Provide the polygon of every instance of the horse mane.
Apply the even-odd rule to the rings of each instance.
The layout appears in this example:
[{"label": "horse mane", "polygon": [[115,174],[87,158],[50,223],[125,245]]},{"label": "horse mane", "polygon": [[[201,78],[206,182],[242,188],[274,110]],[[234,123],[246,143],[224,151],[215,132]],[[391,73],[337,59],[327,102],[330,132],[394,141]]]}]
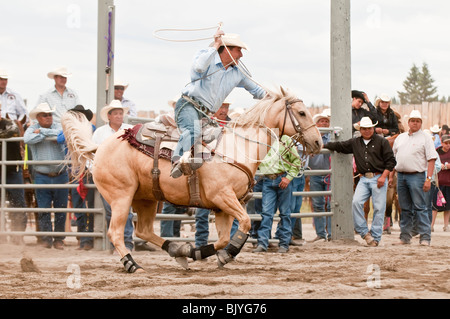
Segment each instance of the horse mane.
[{"label": "horse mane", "polygon": [[281,99],[285,98],[289,101],[297,99],[295,95],[288,90],[284,90],[281,86],[280,89],[276,91],[274,90],[268,90],[266,97],[261,100],[252,107],[230,122],[230,126],[252,127],[253,126],[262,126],[265,121],[265,117],[269,108],[275,103]]},{"label": "horse mane", "polygon": [[94,154],[98,147],[99,146],[92,141],[92,125],[82,113],[68,110],[61,118],[61,122],[68,151],[65,159],[71,160],[71,173],[74,180],[78,180],[87,172],[91,162],[94,158]]}]

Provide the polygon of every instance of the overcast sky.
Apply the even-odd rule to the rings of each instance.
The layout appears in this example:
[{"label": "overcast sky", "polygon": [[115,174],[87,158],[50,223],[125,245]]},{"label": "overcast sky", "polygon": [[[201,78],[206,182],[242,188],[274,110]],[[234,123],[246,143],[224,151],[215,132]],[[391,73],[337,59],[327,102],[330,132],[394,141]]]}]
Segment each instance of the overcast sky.
[{"label": "overcast sky", "polygon": [[[209,40],[193,42],[169,42],[154,38],[153,31],[164,28],[203,28],[216,26],[220,22],[224,22],[223,31],[231,33],[238,33],[250,48],[249,52],[245,51],[242,60],[256,81],[266,86],[283,86],[293,91],[308,105],[330,105],[330,4],[330,0],[229,0],[225,1],[205,0],[171,0],[163,1],[131,0],[116,0],[116,32],[114,56],[116,76],[130,83],[124,95],[134,101],[140,110],[168,110],[167,101],[180,94],[181,90],[188,82],[192,58],[198,50],[209,45]],[[49,89],[54,83],[45,74],[59,66],[67,66],[73,74],[66,85],[77,91],[84,106],[96,111],[97,53],[97,0],[17,0],[0,2],[3,29],[0,35],[0,67],[10,73],[9,86],[27,99],[29,111],[35,107],[39,95]],[[441,0],[352,0],[351,4],[352,88],[366,91],[371,99],[383,92],[395,97],[414,62],[418,67],[427,62],[439,95],[450,96],[450,42],[448,36],[450,29],[450,2]],[[232,107],[249,107],[255,103],[244,89],[235,89],[231,95]],[[159,35],[176,39],[192,39],[213,36],[214,30],[204,32],[176,33],[159,33]]]}]

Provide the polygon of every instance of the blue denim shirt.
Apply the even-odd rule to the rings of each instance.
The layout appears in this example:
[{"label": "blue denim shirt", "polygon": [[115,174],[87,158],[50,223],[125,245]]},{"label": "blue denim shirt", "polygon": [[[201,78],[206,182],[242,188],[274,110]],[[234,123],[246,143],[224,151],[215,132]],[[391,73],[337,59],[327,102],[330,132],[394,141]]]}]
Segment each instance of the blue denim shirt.
[{"label": "blue denim shirt", "polygon": [[262,99],[266,94],[265,90],[246,77],[236,66],[230,66],[226,70],[216,49],[212,47],[202,50],[195,56],[193,65],[191,69],[191,82],[183,89],[182,94],[193,97],[201,101],[211,112],[215,113],[223,103],[226,98],[236,86],[244,88],[257,99]]}]

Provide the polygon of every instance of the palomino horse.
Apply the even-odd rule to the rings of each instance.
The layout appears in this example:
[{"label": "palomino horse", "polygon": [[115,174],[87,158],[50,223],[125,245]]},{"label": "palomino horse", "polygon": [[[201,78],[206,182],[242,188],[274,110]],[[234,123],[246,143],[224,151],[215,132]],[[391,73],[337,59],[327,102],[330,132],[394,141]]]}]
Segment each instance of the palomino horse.
[{"label": "palomino horse", "polygon": [[[251,225],[250,220],[240,200],[248,192],[260,162],[265,156],[272,142],[272,137],[278,129],[282,134],[292,136],[305,145],[309,154],[317,154],[322,146],[321,136],[303,102],[282,89],[278,93],[271,92],[269,96],[259,102],[247,112],[228,125],[215,149],[215,154],[212,160],[204,163],[197,171],[199,176],[200,190],[203,207],[216,211],[215,220],[219,238],[215,243],[194,249],[190,244],[178,244],[162,238],[154,233],[153,227],[157,210],[157,201],[152,192],[153,185],[151,171],[153,167],[153,159],[140,152],[119,138],[124,132],[118,132],[100,145],[94,144],[91,140],[90,125],[83,115],[69,111],[62,117],[62,124],[73,166],[80,175],[89,161],[93,161],[92,170],[94,182],[102,195],[111,206],[112,216],[108,232],[108,236],[121,257],[121,261],[128,272],[134,272],[142,269],[132,258],[124,243],[124,229],[130,206],[136,211],[138,216],[135,234],[140,238],[156,245],[167,251],[180,264],[188,270],[187,257],[197,260],[216,254],[220,267],[233,260],[247,239]],[[189,206],[189,192],[188,179],[185,175],[176,179],[170,177],[171,161],[160,158],[159,167],[161,171],[160,180],[160,187],[167,201],[176,205]],[[239,229],[230,241],[230,230],[235,217],[239,222]],[[236,163],[246,166],[246,170],[240,169]]]}]

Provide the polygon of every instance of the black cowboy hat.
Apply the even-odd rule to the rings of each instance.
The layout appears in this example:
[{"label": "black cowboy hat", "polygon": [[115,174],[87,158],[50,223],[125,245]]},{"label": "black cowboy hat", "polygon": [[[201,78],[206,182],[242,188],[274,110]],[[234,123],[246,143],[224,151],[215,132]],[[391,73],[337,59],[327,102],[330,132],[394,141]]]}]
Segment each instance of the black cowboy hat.
[{"label": "black cowboy hat", "polygon": [[352,98],[359,98],[363,100],[365,103],[365,99],[362,91],[354,90],[352,90]]},{"label": "black cowboy hat", "polygon": [[72,111],[79,112],[85,115],[89,122],[90,121],[91,121],[93,117],[93,112],[91,110],[87,109],[87,110],[81,105],[76,105],[73,109],[69,110]]}]

